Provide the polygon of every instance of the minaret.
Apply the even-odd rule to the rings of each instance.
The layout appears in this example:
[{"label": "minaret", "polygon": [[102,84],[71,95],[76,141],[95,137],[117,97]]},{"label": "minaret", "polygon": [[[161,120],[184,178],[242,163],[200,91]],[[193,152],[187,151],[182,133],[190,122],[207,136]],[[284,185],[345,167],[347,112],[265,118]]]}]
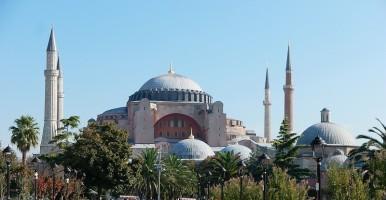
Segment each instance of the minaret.
[{"label": "minaret", "polygon": [[292,72],[290,58],[290,46],[288,45],[287,57],[286,66],[286,81],[284,87],[283,87],[285,95],[284,104],[284,119],[286,119],[288,123],[289,131],[292,132],[293,130],[293,91],[294,89],[292,85]]},{"label": "minaret", "polygon": [[58,84],[57,91],[58,89],[57,108],[57,127],[60,128],[62,127],[61,120],[63,119],[64,105],[64,98],[63,81],[63,73],[60,64],[59,56],[58,55],[57,68],[58,72],[59,70],[58,80]]},{"label": "minaret", "polygon": [[265,97],[263,103],[265,109],[264,112],[264,137],[266,138],[267,142],[271,142],[272,141],[271,132],[271,104],[270,95],[269,82],[268,67],[266,71],[265,90]]},{"label": "minaret", "polygon": [[59,85],[57,84],[59,72],[57,69],[57,51],[54,32],[52,28],[51,31],[46,53],[46,70],[44,71],[45,77],[45,105],[44,122],[44,126],[42,139],[40,149],[40,154],[46,154],[53,150],[54,145],[50,144],[49,143],[56,134],[57,130],[57,105],[58,97],[57,99],[58,94],[57,90]]}]

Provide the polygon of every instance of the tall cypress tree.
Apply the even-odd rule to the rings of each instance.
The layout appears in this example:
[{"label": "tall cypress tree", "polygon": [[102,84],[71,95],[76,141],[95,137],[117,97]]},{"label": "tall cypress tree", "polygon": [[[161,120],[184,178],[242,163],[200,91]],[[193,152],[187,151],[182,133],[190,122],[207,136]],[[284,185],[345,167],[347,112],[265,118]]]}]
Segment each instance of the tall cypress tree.
[{"label": "tall cypress tree", "polygon": [[306,177],[310,175],[310,171],[307,169],[300,168],[300,166],[294,163],[294,161],[298,154],[299,147],[295,144],[299,136],[296,136],[296,133],[291,133],[289,129],[288,122],[284,119],[281,125],[279,133],[278,138],[273,141],[273,145],[276,150],[275,158],[274,163],[275,165],[283,170],[286,170],[289,175],[299,180],[300,179]]}]

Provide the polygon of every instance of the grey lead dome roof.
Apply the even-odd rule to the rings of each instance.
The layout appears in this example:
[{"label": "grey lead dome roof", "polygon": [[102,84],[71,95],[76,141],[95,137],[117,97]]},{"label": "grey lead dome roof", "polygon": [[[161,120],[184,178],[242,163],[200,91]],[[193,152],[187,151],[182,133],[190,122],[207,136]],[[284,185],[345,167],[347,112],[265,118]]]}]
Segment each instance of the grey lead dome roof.
[{"label": "grey lead dome roof", "polygon": [[215,155],[213,151],[209,145],[204,142],[193,137],[193,138],[186,139],[182,140],[175,144],[173,146],[171,150],[171,154],[173,154],[177,156],[177,157],[181,159],[196,160],[203,160],[207,158],[208,157],[213,156]]},{"label": "grey lead dome roof", "polygon": [[203,91],[201,87],[194,81],[187,77],[177,74],[170,70],[168,74],[166,74],[159,76],[153,78],[147,81],[140,89],[140,91],[143,90],[152,90],[173,89],[186,90]]},{"label": "grey lead dome roof", "polygon": [[323,122],[311,126],[305,130],[299,138],[297,144],[300,145],[310,145],[313,140],[318,136],[322,138],[328,144],[344,145],[351,146],[356,146],[355,140],[351,133],[342,127],[334,123],[328,122]]},{"label": "grey lead dome roof", "polygon": [[237,144],[233,144],[235,145],[230,145],[221,150],[223,152],[233,152],[233,154],[239,154],[239,155],[242,160],[246,160],[250,158],[252,151],[252,150],[245,146]]}]

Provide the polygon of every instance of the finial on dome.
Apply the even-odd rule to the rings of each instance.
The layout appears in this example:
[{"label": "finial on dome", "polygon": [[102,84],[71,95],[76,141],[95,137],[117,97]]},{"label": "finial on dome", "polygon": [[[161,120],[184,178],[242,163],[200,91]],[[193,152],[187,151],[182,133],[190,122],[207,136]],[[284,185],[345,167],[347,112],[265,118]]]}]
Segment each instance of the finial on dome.
[{"label": "finial on dome", "polygon": [[330,112],[327,108],[323,108],[321,111],[321,121],[322,123],[326,123],[330,122]]},{"label": "finial on dome", "polygon": [[194,139],[193,131],[192,130],[192,126],[190,129],[190,134],[188,138],[189,139]]},{"label": "finial on dome", "polygon": [[168,74],[174,74],[175,72],[173,69],[172,63],[170,63],[169,67]]}]

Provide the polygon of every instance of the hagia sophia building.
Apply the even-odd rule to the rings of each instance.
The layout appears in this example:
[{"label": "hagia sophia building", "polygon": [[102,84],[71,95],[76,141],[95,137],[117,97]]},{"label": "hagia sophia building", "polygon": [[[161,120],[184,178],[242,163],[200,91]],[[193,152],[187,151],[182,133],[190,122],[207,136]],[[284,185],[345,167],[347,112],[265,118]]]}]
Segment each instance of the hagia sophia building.
[{"label": "hagia sophia building", "polygon": [[[255,132],[248,131],[241,120],[230,118],[224,111],[224,104],[213,97],[191,78],[178,74],[171,65],[167,73],[151,78],[129,97],[126,105],[108,110],[98,115],[96,120],[91,119],[89,122],[116,124],[120,128],[128,132],[128,141],[131,145],[135,155],[147,148],[158,148],[167,153],[174,154],[183,159],[196,160],[202,160],[220,151],[232,151],[239,154],[243,159],[247,159],[252,151],[260,147],[271,149],[271,143],[273,139],[271,135],[271,104],[268,71],[266,71],[265,88],[265,94],[263,102],[264,110],[264,136],[257,136]],[[60,121],[63,117],[63,76],[60,67],[55,38],[53,30],[52,29],[47,49],[47,66],[45,72],[46,81],[45,94],[45,118],[40,154],[47,154],[55,148],[49,142],[57,133]],[[352,134],[340,126],[330,122],[329,115],[325,109],[322,113],[322,125],[314,125],[304,131],[298,141],[298,145],[303,145],[302,155],[308,152],[310,140],[319,135],[332,146],[331,155],[336,154],[335,150],[339,150],[346,155],[349,149],[356,147]],[[290,57],[290,48],[288,47],[285,72],[286,76],[284,87],[284,117],[288,122],[291,132],[294,126],[293,94],[294,90],[292,83],[292,69]]]}]

